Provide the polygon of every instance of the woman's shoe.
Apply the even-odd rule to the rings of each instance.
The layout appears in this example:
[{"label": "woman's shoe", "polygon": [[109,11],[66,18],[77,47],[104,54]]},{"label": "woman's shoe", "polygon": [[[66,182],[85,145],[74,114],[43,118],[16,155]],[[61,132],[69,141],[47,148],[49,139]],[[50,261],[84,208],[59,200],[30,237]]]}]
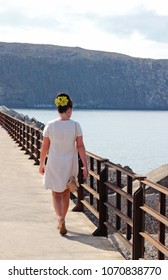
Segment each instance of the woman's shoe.
[{"label": "woman's shoe", "polygon": [[59,226],[60,231],[59,231],[61,235],[65,235],[67,232],[67,230],[65,226],[65,221],[60,221]]}]

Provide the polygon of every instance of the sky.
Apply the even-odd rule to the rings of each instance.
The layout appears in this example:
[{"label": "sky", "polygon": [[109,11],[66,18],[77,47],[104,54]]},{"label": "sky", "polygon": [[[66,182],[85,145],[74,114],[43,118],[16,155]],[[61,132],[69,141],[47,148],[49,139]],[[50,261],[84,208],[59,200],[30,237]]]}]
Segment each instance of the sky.
[{"label": "sky", "polygon": [[43,44],[49,44],[61,46],[76,47],[80,47],[86,49],[113,52],[129,55],[135,57],[161,59],[168,59],[168,4],[167,0],[87,0],[83,1],[77,0],[0,0],[0,42],[13,42]]}]

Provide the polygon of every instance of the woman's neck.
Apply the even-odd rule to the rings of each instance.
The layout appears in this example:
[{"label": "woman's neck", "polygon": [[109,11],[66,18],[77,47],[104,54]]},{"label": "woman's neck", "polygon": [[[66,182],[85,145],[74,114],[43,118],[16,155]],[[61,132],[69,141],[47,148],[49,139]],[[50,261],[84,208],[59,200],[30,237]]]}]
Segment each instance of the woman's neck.
[{"label": "woman's neck", "polygon": [[69,120],[70,118],[70,116],[66,113],[61,113],[63,114],[59,114],[60,120]]},{"label": "woman's neck", "polygon": [[68,108],[66,112],[62,113],[59,113],[60,119],[63,120],[69,120],[72,114],[72,109],[70,108]]}]

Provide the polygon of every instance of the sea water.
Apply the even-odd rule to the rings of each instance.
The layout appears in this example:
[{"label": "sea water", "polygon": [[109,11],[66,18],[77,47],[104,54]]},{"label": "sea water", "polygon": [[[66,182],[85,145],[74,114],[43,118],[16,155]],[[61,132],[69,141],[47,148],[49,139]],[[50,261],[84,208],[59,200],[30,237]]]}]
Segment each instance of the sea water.
[{"label": "sea water", "polygon": [[[101,157],[107,158],[112,162],[125,166],[129,166],[135,173],[142,173],[144,174],[164,164],[168,164],[168,111],[137,111],[115,110],[74,110],[71,118],[77,121],[81,124],[85,146],[87,151],[91,152]],[[14,109],[18,112],[27,115],[31,118],[33,117],[44,124],[58,116],[56,109],[42,109]]]}]

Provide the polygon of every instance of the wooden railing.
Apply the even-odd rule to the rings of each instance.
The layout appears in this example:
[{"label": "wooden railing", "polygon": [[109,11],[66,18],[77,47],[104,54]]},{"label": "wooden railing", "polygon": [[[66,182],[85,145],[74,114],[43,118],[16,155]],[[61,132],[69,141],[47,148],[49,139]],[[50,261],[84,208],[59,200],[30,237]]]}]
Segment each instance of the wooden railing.
[{"label": "wooden railing", "polygon": [[26,154],[29,154],[31,159],[34,159],[35,163],[35,164],[39,164],[40,155],[40,151],[42,140],[42,130],[33,126],[33,124],[28,124],[25,122],[12,117],[5,113],[0,112],[0,122],[1,126],[5,128],[9,134],[18,145],[24,150]]},{"label": "wooden railing", "polygon": [[[166,242],[166,233],[168,237],[168,209],[166,209],[166,205],[168,205],[168,189],[165,187],[146,179],[140,181],[140,188],[136,192],[134,196],[134,230],[133,235],[136,239],[135,244],[139,245],[139,249],[137,253],[135,245],[133,255],[137,259],[145,256],[147,259],[147,255],[145,251],[144,241],[149,243],[153,246],[153,250],[156,249],[158,254],[158,259],[163,260],[167,256],[168,258],[168,241]],[[154,223],[158,228],[157,232],[153,232],[149,227],[148,223]],[[148,194],[149,192],[154,194],[155,198],[156,199],[152,199],[152,203],[147,200]],[[148,220],[146,219],[148,214]]]},{"label": "wooden railing", "polygon": [[[79,187],[77,193],[72,195],[75,198],[76,204],[73,211],[80,211],[90,213],[88,216],[95,224],[97,228],[92,235],[103,236],[107,236],[111,233],[117,236],[131,253],[133,259],[149,258],[146,246],[147,241],[158,253],[157,258],[162,259],[168,258],[168,245],[166,239],[166,235],[168,235],[168,209],[166,209],[166,203],[168,200],[168,189],[165,187],[148,180],[146,177],[136,174],[129,170],[111,162],[107,159],[102,158],[87,151],[88,166],[89,168],[89,175],[87,181],[83,180],[82,164],[79,158]],[[35,162],[35,164],[39,164],[40,151],[42,140],[42,130],[15,118],[10,116],[6,113],[0,112],[0,125],[7,130],[9,134],[13,139]],[[149,193],[154,193],[156,198],[154,206],[149,204],[147,198]],[[148,229],[148,220],[158,225],[158,232]]]}]

